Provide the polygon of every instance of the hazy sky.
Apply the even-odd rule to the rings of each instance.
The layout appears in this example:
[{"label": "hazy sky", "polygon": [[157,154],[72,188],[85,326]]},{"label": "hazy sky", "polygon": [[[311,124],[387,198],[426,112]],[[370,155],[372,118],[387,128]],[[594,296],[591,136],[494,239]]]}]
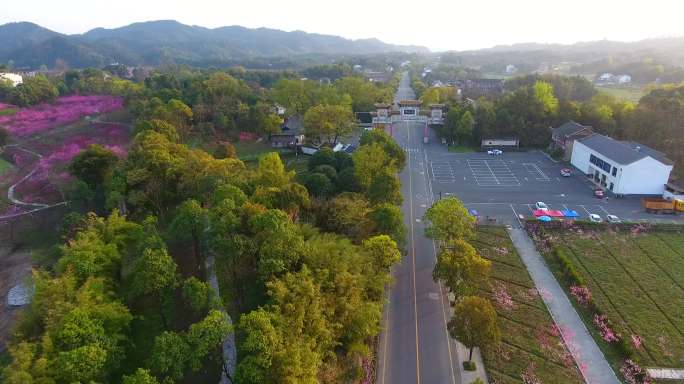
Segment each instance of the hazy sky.
[{"label": "hazy sky", "polygon": [[429,1],[385,0],[191,0],[118,0],[114,1],[72,0],[32,0],[29,6],[20,2],[4,7],[0,16],[0,24],[13,21],[30,21],[62,33],[81,33],[95,27],[117,27],[138,21],[173,19],[189,24],[213,27],[238,24],[249,27],[265,27],[340,35],[349,38],[375,37],[390,43],[423,45],[435,50],[483,48],[499,44],[509,44],[519,42],[567,43],[604,39],[627,41],[656,37],[684,35],[684,0],[510,0],[433,0]]}]

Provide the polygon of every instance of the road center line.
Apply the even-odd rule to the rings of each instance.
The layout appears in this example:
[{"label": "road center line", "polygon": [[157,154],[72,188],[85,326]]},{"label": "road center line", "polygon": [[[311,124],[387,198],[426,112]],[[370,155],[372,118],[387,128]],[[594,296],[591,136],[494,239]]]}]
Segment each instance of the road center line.
[{"label": "road center line", "polygon": [[[416,276],[415,237],[414,222],[415,222],[413,206],[412,202],[409,202],[410,212],[411,233],[412,273],[412,287],[413,291],[414,313],[415,334],[416,356],[416,366],[417,384],[420,384],[420,369],[419,346],[418,319],[417,310]],[[412,154],[408,153],[409,177],[409,196],[413,197],[412,186],[412,178],[411,155]],[[408,144],[410,145],[411,139],[409,123],[407,121],[406,123]]]}]

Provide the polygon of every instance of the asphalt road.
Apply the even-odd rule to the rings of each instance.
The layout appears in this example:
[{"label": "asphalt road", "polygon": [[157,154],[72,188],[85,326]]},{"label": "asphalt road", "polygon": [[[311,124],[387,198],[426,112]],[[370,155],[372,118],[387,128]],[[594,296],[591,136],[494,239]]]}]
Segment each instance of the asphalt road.
[{"label": "asphalt road", "polygon": [[[388,303],[385,307],[382,332],[379,345],[377,382],[383,384],[423,383],[450,384],[460,383],[456,352],[445,327],[449,317],[448,301],[443,288],[432,280],[432,273],[435,263],[435,250],[433,242],[424,236],[422,217],[425,211],[431,204],[434,195],[431,191],[427,158],[423,142],[424,122],[396,122],[392,130],[393,137],[407,150],[407,166],[401,174],[404,218],[408,231],[407,253],[402,262],[394,271],[395,283],[390,290]],[[404,75],[395,99],[409,99],[415,97],[409,85],[408,77]]]}]

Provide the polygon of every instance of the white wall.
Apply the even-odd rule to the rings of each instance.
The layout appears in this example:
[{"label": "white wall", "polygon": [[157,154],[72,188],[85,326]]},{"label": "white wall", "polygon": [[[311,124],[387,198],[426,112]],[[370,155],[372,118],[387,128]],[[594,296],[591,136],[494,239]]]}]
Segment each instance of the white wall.
[{"label": "white wall", "polygon": [[613,193],[623,194],[627,195],[631,194],[662,195],[664,191],[664,186],[668,181],[671,172],[673,167],[662,163],[648,156],[642,159],[627,165],[622,165],[615,161],[597,152],[592,150],[585,145],[578,141],[575,141],[572,148],[571,164],[584,174],[592,173],[598,168],[589,162],[590,156],[592,154],[610,163],[613,167],[617,167],[617,171],[616,176],[612,176],[612,172],[606,172],[601,169],[598,170],[601,175],[606,174],[606,190],[610,186],[610,182],[614,184]]},{"label": "white wall", "polygon": [[587,174],[589,171],[589,166],[592,164],[589,162],[590,156],[593,152],[593,151],[579,141],[575,141],[573,145],[571,159],[571,164],[584,174]]},{"label": "white wall", "polygon": [[626,166],[622,170],[622,175],[618,174],[620,177],[618,186],[621,190],[616,193],[629,194],[643,194],[662,195],[664,192],[664,186],[668,181],[671,172],[673,167],[670,165],[665,165],[650,157],[647,157]]},{"label": "white wall", "polygon": [[22,84],[23,80],[22,76],[17,74],[9,73],[0,73],[0,79],[7,80],[11,81],[13,86],[18,86],[16,85]]}]

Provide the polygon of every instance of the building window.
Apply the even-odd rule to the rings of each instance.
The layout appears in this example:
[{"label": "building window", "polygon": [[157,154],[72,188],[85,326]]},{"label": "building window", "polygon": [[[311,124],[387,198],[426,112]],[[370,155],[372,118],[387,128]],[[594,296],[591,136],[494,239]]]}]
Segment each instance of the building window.
[{"label": "building window", "polygon": [[611,182],[609,188],[609,190],[613,191],[614,185],[615,184]]},{"label": "building window", "polygon": [[615,167],[613,167],[612,172],[612,176],[613,176],[615,177],[617,172],[617,168]]},{"label": "building window", "polygon": [[604,162],[602,168],[607,173],[611,171],[611,169],[612,165],[610,163],[606,162]]},{"label": "building window", "polygon": [[590,163],[595,164],[596,164],[596,162],[597,158],[593,155],[590,155]]}]

